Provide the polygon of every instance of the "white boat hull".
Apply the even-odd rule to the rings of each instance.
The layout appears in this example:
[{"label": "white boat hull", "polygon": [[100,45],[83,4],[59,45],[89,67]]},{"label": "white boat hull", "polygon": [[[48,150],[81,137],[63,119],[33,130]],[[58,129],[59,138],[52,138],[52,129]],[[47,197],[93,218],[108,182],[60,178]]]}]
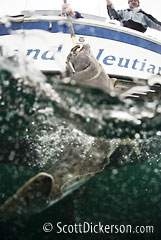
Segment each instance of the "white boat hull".
[{"label": "white boat hull", "polygon": [[[114,76],[122,78],[130,78],[147,79],[154,75],[161,75],[161,43],[143,34],[117,26],[104,23],[82,19],[80,20],[75,20],[74,23],[76,38],[78,45],[82,40],[90,44],[93,54],[102,65],[109,76]],[[71,37],[68,31],[69,30],[66,22],[60,22],[62,18],[56,17],[49,20],[47,19],[31,19],[25,20],[26,26],[22,29],[17,28],[16,30],[8,33],[3,24],[1,24],[0,45],[5,46],[3,54],[7,54],[7,51],[17,51],[22,52],[30,58],[32,58],[39,69],[43,71],[52,72],[65,71],[65,66],[66,58],[73,46],[72,45]],[[54,30],[54,26],[60,26],[61,31]],[[44,21],[48,28],[43,26]],[[35,24],[39,22],[39,26]]]}]

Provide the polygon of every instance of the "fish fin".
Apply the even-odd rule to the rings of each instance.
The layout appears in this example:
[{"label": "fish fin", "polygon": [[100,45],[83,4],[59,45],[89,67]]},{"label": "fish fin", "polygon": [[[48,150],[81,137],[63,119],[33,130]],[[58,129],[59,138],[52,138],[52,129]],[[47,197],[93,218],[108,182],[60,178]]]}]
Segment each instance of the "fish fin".
[{"label": "fish fin", "polygon": [[0,218],[7,219],[17,218],[19,216],[31,215],[35,213],[39,212],[47,207],[50,201],[50,197],[53,189],[54,181],[53,177],[49,174],[42,172],[32,178],[20,188],[19,188],[17,192],[6,201],[0,208]]},{"label": "fish fin", "polygon": [[140,145],[138,142],[129,140],[128,139],[126,140],[121,140],[121,141],[117,143],[115,150],[113,152],[110,157],[110,163],[111,164],[107,165],[107,169],[115,167],[120,167],[126,165],[132,165],[140,162],[140,154],[141,148],[140,150]]}]

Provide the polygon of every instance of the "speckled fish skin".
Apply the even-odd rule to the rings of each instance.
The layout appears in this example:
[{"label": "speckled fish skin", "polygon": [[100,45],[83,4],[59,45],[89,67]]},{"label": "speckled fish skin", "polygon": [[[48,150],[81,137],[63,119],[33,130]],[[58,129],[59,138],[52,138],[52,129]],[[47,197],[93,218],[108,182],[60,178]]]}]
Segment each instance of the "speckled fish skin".
[{"label": "speckled fish skin", "polygon": [[[37,175],[31,179],[18,190],[12,197],[8,199],[0,209],[0,218],[10,219],[18,216],[29,215],[40,212],[68,194],[87,180],[91,176],[97,173],[102,172],[107,164],[109,164],[109,156],[113,150],[113,146],[110,141],[95,138],[82,133],[81,131],[74,129],[70,129],[62,127],[62,128],[58,130],[54,134],[58,136],[55,140],[54,146],[53,159],[51,157],[46,161],[43,162],[41,166],[41,172]],[[60,156],[54,159],[55,155],[59,155]],[[63,151],[61,150],[61,146],[64,146]],[[41,139],[43,144],[44,139]],[[37,146],[40,144],[37,142]]]}]

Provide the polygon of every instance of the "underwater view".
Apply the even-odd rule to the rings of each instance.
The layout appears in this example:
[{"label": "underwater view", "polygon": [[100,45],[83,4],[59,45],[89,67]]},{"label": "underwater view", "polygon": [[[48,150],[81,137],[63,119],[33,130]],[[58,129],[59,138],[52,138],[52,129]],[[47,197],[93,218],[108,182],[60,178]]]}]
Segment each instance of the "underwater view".
[{"label": "underwater view", "polygon": [[46,11],[39,15],[37,10],[34,14],[30,12],[20,15],[1,18],[0,25],[0,240],[118,240],[161,240],[161,234],[161,75],[161,68],[160,64],[161,48],[160,41],[132,30],[123,30],[118,26],[97,22],[91,23],[91,19],[84,18],[80,24],[72,22],[68,15],[60,19],[60,13],[49,17]]},{"label": "underwater view", "polygon": [[[161,233],[161,119],[160,96],[160,85],[156,83],[151,87],[154,91],[138,98],[128,98],[123,100],[97,89],[78,85],[76,82],[63,79],[58,75],[45,75],[36,69],[31,62],[16,56],[8,57],[0,56],[0,207],[0,239],[6,240],[15,239],[29,240],[34,239],[78,240],[107,239],[113,240],[132,239],[160,239]],[[48,196],[52,197],[50,205],[49,200]],[[19,189],[17,196],[13,194]],[[113,153],[109,154],[112,148]],[[36,185],[32,185],[35,180]]]}]

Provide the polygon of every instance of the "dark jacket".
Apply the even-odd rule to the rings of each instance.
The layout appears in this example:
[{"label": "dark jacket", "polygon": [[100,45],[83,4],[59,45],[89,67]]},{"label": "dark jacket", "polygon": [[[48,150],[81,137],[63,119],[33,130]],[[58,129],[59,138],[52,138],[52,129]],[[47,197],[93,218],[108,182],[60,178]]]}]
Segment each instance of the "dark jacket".
[{"label": "dark jacket", "polygon": [[77,18],[83,18],[83,16],[81,15],[82,14],[77,11],[73,11],[75,12],[75,18],[79,19]]},{"label": "dark jacket", "polygon": [[[82,14],[77,11],[73,11],[75,12],[75,16],[72,18],[77,18],[75,19],[81,18],[85,18],[81,15]],[[59,16],[62,16],[60,13]]]},{"label": "dark jacket", "polygon": [[115,19],[121,22],[124,27],[128,27],[128,28],[136,30],[141,32],[145,32],[146,31],[148,27],[161,31],[161,22],[160,22],[151,15],[146,13],[140,9],[139,8],[131,9],[120,10],[116,11],[113,7],[112,4],[111,6],[107,6],[107,10],[109,15],[111,19]]}]

